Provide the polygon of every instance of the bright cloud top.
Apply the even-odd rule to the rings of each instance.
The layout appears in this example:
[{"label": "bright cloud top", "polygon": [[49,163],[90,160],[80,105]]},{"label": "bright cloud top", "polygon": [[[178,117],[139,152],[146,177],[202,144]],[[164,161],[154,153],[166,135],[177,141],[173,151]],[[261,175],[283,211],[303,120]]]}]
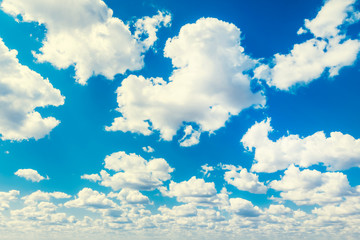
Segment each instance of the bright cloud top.
[{"label": "bright cloud top", "polygon": [[343,134],[340,132],[332,132],[329,138],[325,136],[324,132],[317,132],[310,136],[302,138],[297,135],[292,135],[284,136],[273,142],[267,135],[274,130],[270,125],[270,118],[259,123],[255,123],[247,132],[243,137],[241,141],[247,150],[255,152],[255,164],[252,165],[252,171],[261,172],[274,172],[285,169],[293,163],[301,167],[307,167],[322,163],[326,166],[328,170],[343,170],[360,166],[360,141],[347,134]]},{"label": "bright cloud top", "polygon": [[293,165],[291,165],[285,172],[281,180],[275,180],[270,183],[270,187],[278,191],[281,191],[280,196],[285,200],[290,200],[294,202],[298,205],[308,205],[317,204],[322,205],[337,202],[341,202],[345,196],[353,195],[351,194],[356,191],[350,187],[347,177],[343,173],[337,172],[328,172],[322,173],[318,171],[306,169],[302,171]]},{"label": "bright cloud top", "polygon": [[115,173],[112,175],[105,170],[100,171],[100,176],[95,174],[89,175],[83,175],[82,178],[94,181],[100,181],[100,184],[104,186],[110,187],[115,190],[126,188],[137,190],[143,190],[150,191],[162,185],[163,183],[171,178],[170,174],[173,170],[165,160],[161,158],[155,158],[148,161],[136,154],[127,154],[121,151],[122,152],[117,152],[110,155],[105,158],[105,168]]},{"label": "bright cloud top", "polygon": [[315,37],[300,44],[295,44],[290,53],[286,55],[280,54],[275,54],[271,68],[266,65],[262,65],[255,70],[255,77],[261,79],[265,79],[269,85],[282,90],[288,90],[293,86],[299,84],[306,84],[319,77],[328,69],[330,77],[336,76],[342,67],[352,65],[356,59],[360,48],[360,40],[349,39],[340,31],[345,26],[358,20],[358,13],[354,12],[353,5],[356,0],[328,0],[317,15],[315,19],[311,20],[305,20],[305,31],[302,27],[297,34],[302,34],[309,30]]},{"label": "bright cloud top", "polygon": [[[141,76],[132,75],[125,79],[117,90],[119,108],[117,110],[123,115],[114,120],[111,126],[105,129],[109,131],[128,131],[149,135],[155,130],[159,131],[162,139],[170,140],[183,125],[185,137],[179,142],[183,146],[190,146],[198,143],[201,132],[212,132],[224,126],[230,116],[239,114],[243,109],[256,105],[265,104],[265,98],[259,93],[254,94],[250,89],[250,77],[245,73],[255,67],[255,61],[243,53],[243,49],[240,45],[240,30],[234,25],[212,18],[203,18],[192,24],[188,24],[182,27],[178,36],[168,40],[164,50],[164,55],[172,59],[174,70],[168,82],[160,78],[153,78],[147,79]],[[196,123],[196,128],[189,124]]]},{"label": "bright cloud top", "polygon": [[36,108],[46,107],[50,105],[57,106],[64,104],[64,98],[58,89],[53,88],[48,79],[44,79],[41,75],[20,64],[17,58],[17,51],[8,49],[0,38],[0,124],[0,134],[2,140],[14,140],[18,141],[31,138],[39,139],[44,137],[55,127],[61,122],[52,117],[42,118],[39,112],[35,111]]},{"label": "bright cloud top", "polygon": [[20,169],[15,172],[15,175],[25,178],[27,180],[34,182],[40,182],[42,180],[46,179],[48,180],[50,178],[46,177],[46,178],[40,175],[36,170],[30,169]]},{"label": "bright cloud top", "polygon": [[177,201],[180,202],[190,203],[200,205],[223,205],[228,199],[228,194],[225,188],[218,194],[213,182],[205,182],[204,179],[199,179],[194,176],[189,179],[189,180],[178,183],[171,181],[168,188],[164,187],[159,188],[163,196],[176,197]]},{"label": "bright cloud top", "polygon": [[230,165],[223,165],[223,169],[228,171],[225,171],[224,178],[227,183],[236,187],[237,189],[250,192],[252,193],[261,194],[265,194],[267,191],[267,187],[263,184],[265,183],[260,182],[257,175],[253,173],[248,172],[247,169],[239,167],[238,169],[237,167]]},{"label": "bright cloud top", "polygon": [[[93,75],[103,75],[109,79],[113,79],[116,74],[122,74],[129,70],[140,70],[143,66],[143,53],[151,47],[156,40],[156,31],[160,26],[169,25],[171,18],[168,14],[160,13],[152,18],[147,17],[140,19],[136,26],[136,36],[133,36],[129,29],[120,19],[113,17],[113,11],[107,7],[105,3],[101,0],[56,1],[38,0],[33,1],[21,0],[4,0],[1,5],[2,9],[15,17],[21,15],[24,22],[37,22],[46,26],[47,32],[40,53],[35,55],[39,62],[49,62],[56,67],[62,69],[75,64],[76,78],[80,84],[85,84],[88,79]],[[140,40],[136,38],[146,34],[145,40]]]}]

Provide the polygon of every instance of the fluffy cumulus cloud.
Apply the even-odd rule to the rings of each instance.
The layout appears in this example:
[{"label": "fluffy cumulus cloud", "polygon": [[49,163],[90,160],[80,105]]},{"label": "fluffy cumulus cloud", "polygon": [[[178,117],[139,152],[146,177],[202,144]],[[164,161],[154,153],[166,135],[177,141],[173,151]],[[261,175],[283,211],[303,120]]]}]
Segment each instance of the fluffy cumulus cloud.
[{"label": "fluffy cumulus cloud", "polygon": [[36,170],[30,169],[18,169],[14,174],[20,177],[22,177],[26,179],[27,180],[34,182],[40,182],[40,181],[45,179],[49,179],[48,177],[46,178],[40,175]]},{"label": "fluffy cumulus cloud", "polygon": [[161,158],[155,158],[148,161],[136,154],[127,154],[124,152],[117,152],[110,155],[105,158],[105,169],[110,171],[103,170],[100,172],[100,176],[91,175],[87,175],[87,179],[91,179],[94,180],[100,178],[100,184],[104,186],[110,187],[114,190],[118,190],[123,188],[127,188],[137,190],[143,190],[150,191],[162,185],[163,183],[171,178],[170,174],[173,170],[165,160]]},{"label": "fluffy cumulus cloud", "polygon": [[119,106],[118,110],[122,116],[115,119],[111,126],[105,129],[109,131],[128,131],[149,135],[155,130],[159,131],[162,139],[170,141],[180,128],[184,128],[184,138],[179,141],[182,146],[190,146],[198,143],[201,132],[213,132],[223,126],[230,116],[239,114],[243,109],[256,105],[265,104],[265,98],[259,93],[253,93],[250,88],[250,76],[246,73],[254,68],[257,63],[244,53],[244,49],[240,45],[240,31],[235,25],[212,18],[203,18],[192,24],[188,24],[182,27],[178,36],[168,40],[164,50],[164,55],[172,60],[174,70],[168,81],[161,78],[147,78],[131,75],[122,82],[122,86],[117,89],[117,99]]},{"label": "fluffy cumulus cloud", "polygon": [[310,169],[301,170],[293,165],[291,165],[285,172],[281,180],[275,180],[270,183],[270,187],[278,191],[281,191],[280,195],[282,199],[292,201],[299,205],[308,205],[317,204],[321,205],[331,203],[339,202],[343,201],[344,197],[349,196],[356,193],[355,189],[351,188],[348,181],[347,176],[339,172],[328,172],[322,173],[316,170],[308,170]]},{"label": "fluffy cumulus cloud", "polygon": [[225,188],[218,194],[213,182],[205,182],[204,179],[199,179],[193,176],[189,180],[178,183],[171,181],[168,188],[164,187],[159,188],[163,196],[176,197],[178,202],[182,202],[195,204],[202,205],[223,205],[227,202],[228,198],[228,194]]},{"label": "fluffy cumulus cloud", "polygon": [[261,213],[260,209],[256,206],[253,205],[250,201],[240,198],[233,198],[229,199],[230,204],[227,209],[229,211],[241,216],[248,217],[258,217]]},{"label": "fluffy cumulus cloud", "polygon": [[2,211],[9,208],[10,206],[10,202],[15,200],[17,199],[20,192],[16,190],[12,190],[8,192],[0,192],[0,211]]},{"label": "fluffy cumulus cloud", "polygon": [[300,44],[295,44],[290,53],[285,55],[276,53],[272,63],[273,67],[266,65],[262,65],[255,70],[255,77],[261,79],[265,79],[270,86],[274,86],[279,89],[286,90],[295,85],[308,83],[315,79],[319,78],[327,69],[330,77],[336,76],[342,67],[352,65],[356,59],[360,48],[360,41],[356,39],[349,39],[344,32],[345,26],[358,20],[358,13],[354,11],[353,5],[356,0],[328,0],[313,20],[305,20],[305,29],[301,28],[298,32],[299,35],[310,31],[314,37]]},{"label": "fluffy cumulus cloud", "polygon": [[273,142],[267,135],[273,130],[270,124],[270,118],[259,123],[255,123],[247,132],[243,137],[241,141],[245,147],[250,151],[255,151],[255,158],[256,162],[252,165],[252,170],[258,172],[274,172],[278,170],[286,169],[289,165],[294,164],[303,167],[307,167],[322,163],[329,170],[342,170],[354,167],[360,167],[360,141],[347,134],[343,134],[340,132],[332,132],[329,137],[325,136],[324,132],[317,132],[310,136],[302,138],[297,135],[292,135],[284,136]]},{"label": "fluffy cumulus cloud", "polygon": [[16,140],[18,141],[31,138],[39,139],[44,137],[55,127],[59,124],[59,121],[52,117],[43,118],[35,109],[51,105],[58,106],[64,104],[64,97],[60,95],[60,91],[54,88],[49,81],[27,67],[20,64],[17,58],[17,51],[8,49],[0,37],[0,116],[0,134],[2,140]]},{"label": "fluffy cumulus cloud", "polygon": [[[89,77],[101,74],[110,79],[111,79],[117,74],[122,74],[129,70],[137,70],[142,68],[143,64],[143,53],[153,44],[156,39],[156,32],[159,27],[165,25],[169,25],[171,18],[168,14],[160,13],[152,18],[148,17],[139,20],[136,24],[136,36],[132,35],[128,26],[124,22],[117,18],[113,17],[113,11],[101,0],[58,1],[36,0],[30,2],[26,0],[4,0],[1,4],[2,9],[6,12],[14,16],[21,15],[24,22],[37,22],[40,24],[44,24],[47,29],[46,35],[39,53],[35,55],[39,62],[49,62],[58,68],[66,68],[71,65],[75,65],[76,78],[79,83],[85,84]],[[138,37],[146,35],[144,39],[139,40]]]},{"label": "fluffy cumulus cloud", "polygon": [[195,205],[191,204],[183,204],[185,205],[175,206],[171,209],[168,208],[164,206],[159,207],[158,211],[159,210],[163,215],[168,215],[178,217],[193,217],[197,215],[197,209]]},{"label": "fluffy cumulus cloud", "polygon": [[106,197],[106,195],[97,191],[93,190],[89,188],[84,188],[78,193],[78,197],[65,203],[64,206],[69,207],[79,208],[100,209],[106,209],[116,207],[116,204],[112,201]]},{"label": "fluffy cumulus cloud", "polygon": [[59,199],[63,199],[70,198],[71,196],[65,193],[61,192],[54,192],[50,193],[48,192],[44,192],[40,190],[38,190],[28,195],[27,195],[21,198],[23,199],[25,204],[28,205],[33,205],[38,203],[39,202],[48,201],[52,198]]},{"label": "fluffy cumulus cloud", "polygon": [[108,195],[110,197],[115,197],[123,203],[134,204],[146,204],[150,203],[149,198],[141,193],[140,191],[131,189],[122,189],[119,193],[115,193],[113,192]]},{"label": "fluffy cumulus cloud", "polygon": [[233,185],[234,186],[240,190],[247,191],[252,193],[261,194],[265,194],[267,191],[267,187],[263,184],[265,183],[260,182],[257,175],[253,173],[248,172],[247,169],[241,168],[237,168],[234,166],[227,165],[225,169],[229,170],[225,172],[224,177],[225,181],[229,184]]},{"label": "fluffy cumulus cloud", "polygon": [[101,180],[101,176],[100,178],[99,174],[85,174],[81,176],[81,179],[85,179],[91,181],[96,182]]}]

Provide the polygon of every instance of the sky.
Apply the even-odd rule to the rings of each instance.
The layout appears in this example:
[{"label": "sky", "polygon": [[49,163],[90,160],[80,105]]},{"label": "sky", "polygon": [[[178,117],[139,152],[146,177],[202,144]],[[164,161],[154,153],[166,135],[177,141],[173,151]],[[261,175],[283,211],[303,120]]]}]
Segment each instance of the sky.
[{"label": "sky", "polygon": [[0,239],[211,239],[358,239],[360,219],[360,77],[358,56],[360,51],[360,2],[355,0],[256,0],[192,1],[140,0],[126,1],[104,0],[53,1],[45,0],[0,0]]}]

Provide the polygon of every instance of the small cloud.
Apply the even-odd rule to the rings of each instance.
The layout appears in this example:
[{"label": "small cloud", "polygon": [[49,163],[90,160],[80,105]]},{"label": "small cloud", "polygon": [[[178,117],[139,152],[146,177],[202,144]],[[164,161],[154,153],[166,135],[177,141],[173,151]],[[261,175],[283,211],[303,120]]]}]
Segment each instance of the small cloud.
[{"label": "small cloud", "polygon": [[97,174],[85,174],[81,176],[81,179],[84,179],[89,180],[95,182],[102,180],[101,179],[101,177]]},{"label": "small cloud", "polygon": [[146,146],[148,147],[143,147],[142,150],[148,153],[151,153],[155,151],[151,146]]},{"label": "small cloud", "polygon": [[214,171],[214,167],[210,166],[207,165],[209,164],[206,164],[200,167],[202,168],[201,172],[205,174],[204,175],[205,177],[209,177],[210,176],[210,172],[213,171]]},{"label": "small cloud", "polygon": [[46,179],[44,180],[49,180],[49,178],[47,175],[46,178],[40,175],[36,170],[30,169],[20,169],[14,173],[16,175],[20,177],[22,177],[33,182],[41,182],[39,181]]}]

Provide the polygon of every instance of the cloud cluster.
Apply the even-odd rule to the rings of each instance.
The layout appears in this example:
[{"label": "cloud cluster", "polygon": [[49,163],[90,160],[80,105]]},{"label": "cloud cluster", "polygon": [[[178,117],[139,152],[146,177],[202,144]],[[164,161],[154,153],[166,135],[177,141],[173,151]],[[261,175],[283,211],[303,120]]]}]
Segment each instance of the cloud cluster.
[{"label": "cloud cluster", "polygon": [[49,179],[48,177],[46,178],[40,175],[36,170],[30,169],[18,169],[14,174],[20,177],[22,177],[33,182],[40,182],[40,181],[45,179]]},{"label": "cloud cluster", "polygon": [[148,161],[136,154],[127,154],[121,151],[112,154],[106,157],[104,162],[105,164],[105,169],[111,171],[101,170],[100,175],[96,174],[86,174],[82,176],[83,179],[87,179],[93,181],[100,181],[101,185],[109,187],[116,191],[123,188],[127,189],[151,191],[162,185],[163,183],[171,178],[170,174],[173,170],[165,160],[161,158],[155,158]]},{"label": "cloud cluster", "polygon": [[62,192],[54,192],[50,193],[48,192],[44,192],[40,190],[38,190],[28,195],[23,197],[22,200],[24,200],[24,203],[28,205],[33,205],[39,202],[46,201],[50,201],[51,198],[59,199],[63,199],[70,198],[71,196]]},{"label": "cloud cluster", "polygon": [[2,140],[14,140],[18,141],[31,138],[39,139],[44,137],[55,127],[61,122],[52,117],[42,118],[39,112],[35,111],[36,108],[46,107],[50,105],[57,106],[64,104],[64,98],[58,89],[53,88],[48,79],[44,79],[41,75],[20,64],[17,58],[17,51],[8,49],[0,37],[0,116],[0,134]]},{"label": "cloud cluster", "polygon": [[118,110],[122,116],[115,119],[111,126],[105,129],[109,131],[127,131],[150,135],[153,131],[158,130],[163,140],[171,140],[179,128],[184,127],[184,137],[180,142],[182,146],[190,146],[198,143],[201,132],[212,132],[224,126],[226,121],[233,115],[237,115],[244,109],[256,105],[265,104],[265,98],[259,93],[253,93],[250,89],[250,78],[247,72],[254,68],[256,62],[243,53],[243,49],[240,45],[240,31],[235,25],[212,18],[203,18],[192,24],[188,24],[182,27],[178,36],[168,40],[164,50],[164,55],[172,60],[172,64],[175,69],[168,81],[158,78],[147,78],[131,75],[122,81],[122,86],[117,89],[117,99],[119,106]]},{"label": "cloud cluster", "polygon": [[298,205],[310,205],[317,204],[321,205],[331,203],[341,202],[345,196],[353,195],[354,191],[349,184],[347,176],[339,172],[328,172],[322,173],[316,170],[308,170],[310,169],[301,170],[293,165],[291,165],[285,172],[281,180],[275,180],[271,182],[269,186],[277,191],[281,191],[280,196],[285,200],[290,200],[294,202]]},{"label": "cloud cluster", "polygon": [[284,136],[273,142],[267,135],[273,130],[270,124],[270,118],[259,123],[255,123],[247,132],[243,137],[241,141],[245,147],[250,151],[254,151],[256,163],[252,165],[252,170],[258,172],[273,172],[284,169],[293,164],[303,167],[308,167],[313,165],[322,164],[329,170],[344,170],[353,167],[360,167],[360,141],[347,134],[343,134],[340,132],[332,132],[329,138],[325,136],[324,132],[317,132],[310,136],[301,139],[298,135],[292,135]]},{"label": "cloud cluster", "polygon": [[305,29],[301,28],[298,32],[299,35],[310,31],[314,37],[300,44],[295,44],[290,53],[285,55],[276,53],[272,63],[273,67],[266,65],[259,66],[255,71],[255,77],[259,79],[265,79],[269,85],[282,90],[289,90],[292,86],[300,84],[306,84],[320,77],[327,69],[330,77],[336,76],[342,67],[352,65],[356,59],[360,48],[360,41],[356,39],[349,39],[341,30],[349,24],[358,20],[358,13],[354,11],[353,5],[356,0],[328,0],[313,20],[305,20]]},{"label": "cloud cluster", "polygon": [[230,165],[226,165],[224,169],[224,165],[223,164],[223,169],[229,171],[225,171],[224,178],[227,183],[234,186],[240,190],[247,191],[252,193],[261,194],[265,194],[267,191],[267,187],[263,184],[265,183],[260,182],[257,175],[253,173],[248,172],[247,169],[243,168],[237,168],[234,166]]},{"label": "cloud cluster", "polygon": [[[140,70],[143,66],[143,54],[156,40],[156,31],[160,26],[169,25],[171,18],[168,14],[160,12],[152,18],[148,17],[141,19],[135,24],[137,29],[135,37],[129,30],[129,26],[119,19],[112,16],[114,12],[101,0],[84,0],[72,1],[68,0],[60,2],[58,1],[36,0],[30,2],[26,0],[4,0],[1,4],[2,10],[16,17],[21,14],[23,22],[37,22],[40,24],[44,24],[47,29],[46,35],[39,53],[34,55],[39,62],[49,62],[56,67],[62,69],[74,64],[75,68],[77,81],[81,84],[86,84],[87,80],[93,75],[103,75],[112,80],[116,74],[122,74],[129,70]],[[144,34],[148,35],[145,39],[139,40],[138,37]]]},{"label": "cloud cluster", "polygon": [[8,192],[0,192],[0,211],[2,211],[9,208],[10,207],[9,203],[12,201],[17,199],[17,197],[20,193],[19,191],[15,190],[11,190]]},{"label": "cloud cluster", "polygon": [[93,190],[89,188],[84,188],[78,193],[78,197],[65,203],[64,206],[69,207],[81,208],[94,209],[103,209],[112,208],[116,206],[116,204],[112,201],[106,197],[106,195],[97,191]]}]

